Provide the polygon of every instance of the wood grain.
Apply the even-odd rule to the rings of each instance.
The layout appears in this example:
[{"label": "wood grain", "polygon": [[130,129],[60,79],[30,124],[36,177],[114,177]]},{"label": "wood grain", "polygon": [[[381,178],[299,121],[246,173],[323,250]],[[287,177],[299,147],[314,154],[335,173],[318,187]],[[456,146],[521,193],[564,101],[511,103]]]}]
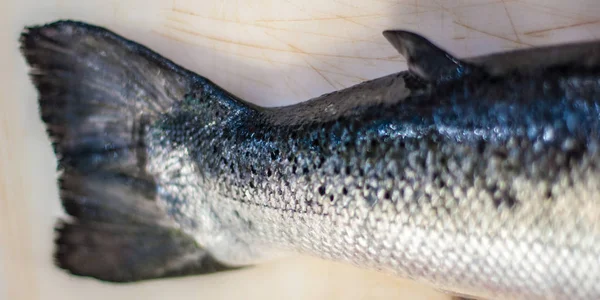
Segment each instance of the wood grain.
[{"label": "wood grain", "polygon": [[51,261],[53,226],[56,217],[63,215],[57,196],[54,156],[37,114],[36,94],[27,78],[25,65],[17,50],[18,35],[23,26],[42,23],[61,18],[77,19],[105,26],[127,37],[142,43],[177,62],[209,78],[241,97],[263,105],[282,105],[296,102],[406,68],[404,59],[387,44],[381,34],[384,29],[406,29],[419,32],[461,57],[529,46],[600,38],[600,2],[593,0],[377,0],[280,0],[220,0],[208,1],[186,0],[96,0],[90,1],[68,0],[43,1],[27,0],[10,0],[0,3],[2,28],[0,54],[2,69],[0,80],[0,249],[0,298],[9,299],[280,299],[441,299],[449,297],[424,286],[348,266],[306,258],[294,258],[234,273],[118,286],[72,277],[54,268]]}]

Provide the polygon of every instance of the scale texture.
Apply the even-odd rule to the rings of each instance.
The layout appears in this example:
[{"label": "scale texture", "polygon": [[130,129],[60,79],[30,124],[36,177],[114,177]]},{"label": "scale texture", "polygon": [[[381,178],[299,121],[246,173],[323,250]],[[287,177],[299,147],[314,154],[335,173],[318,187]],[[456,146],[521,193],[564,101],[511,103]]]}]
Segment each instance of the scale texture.
[{"label": "scale texture", "polygon": [[290,106],[266,108],[246,103],[207,80],[168,61],[148,49],[98,27],[71,21],[64,21],[27,29],[21,37],[22,51],[32,68],[32,78],[40,92],[40,111],[59,159],[61,200],[73,220],[60,223],[56,254],[57,264],[75,274],[118,282],[213,272],[255,264],[292,251],[348,263],[422,281],[449,292],[483,298],[596,299],[600,297],[600,68],[600,44],[594,42],[534,49],[459,60],[414,33],[387,30],[384,35],[408,61],[410,69]]}]

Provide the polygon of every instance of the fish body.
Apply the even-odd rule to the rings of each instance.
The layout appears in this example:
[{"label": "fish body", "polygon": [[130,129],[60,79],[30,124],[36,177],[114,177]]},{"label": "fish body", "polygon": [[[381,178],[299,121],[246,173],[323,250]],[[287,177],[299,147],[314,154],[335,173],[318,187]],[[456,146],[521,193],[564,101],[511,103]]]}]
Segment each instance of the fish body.
[{"label": "fish body", "polygon": [[68,20],[28,29],[22,36],[22,50],[32,69],[32,78],[40,92],[40,111],[59,157],[61,197],[64,207],[75,220],[59,223],[56,254],[57,264],[75,274],[119,282],[220,271],[256,264],[289,252],[308,254],[423,281],[445,291],[485,298],[547,298],[592,299],[600,297],[600,109],[600,44],[595,42],[526,50],[458,60],[418,35],[403,31],[386,31],[384,35],[408,61],[409,69],[287,107],[260,107],[241,100],[206,79],[176,65],[148,49],[98,27]]}]

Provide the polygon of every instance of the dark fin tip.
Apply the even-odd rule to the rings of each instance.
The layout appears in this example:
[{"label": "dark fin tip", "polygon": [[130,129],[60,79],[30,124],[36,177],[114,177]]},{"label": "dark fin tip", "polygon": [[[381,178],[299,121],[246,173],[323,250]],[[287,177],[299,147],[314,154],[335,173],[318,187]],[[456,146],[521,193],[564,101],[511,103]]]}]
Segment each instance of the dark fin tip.
[{"label": "dark fin tip", "polygon": [[207,252],[198,246],[192,238],[175,230],[159,227],[137,226],[88,222],[82,223],[71,223],[60,221],[55,228],[56,233],[54,259],[55,265],[76,276],[90,277],[104,281],[116,283],[125,283],[145,280],[213,273],[238,269],[238,267],[230,267],[222,264],[216,260]]},{"label": "dark fin tip", "polygon": [[423,36],[409,31],[399,30],[385,30],[383,35],[395,48],[399,53],[405,57],[410,71],[426,81],[435,82],[440,82],[458,79],[474,71],[475,67],[457,59],[447,52],[435,45]]},{"label": "dark fin tip", "polygon": [[64,221],[60,220],[55,227],[55,235],[54,242],[56,246],[54,253],[54,261],[55,265],[62,269],[67,271],[72,274],[79,275],[74,273],[73,269],[68,266],[67,258],[69,251],[69,244],[66,240],[69,230],[68,224]]}]

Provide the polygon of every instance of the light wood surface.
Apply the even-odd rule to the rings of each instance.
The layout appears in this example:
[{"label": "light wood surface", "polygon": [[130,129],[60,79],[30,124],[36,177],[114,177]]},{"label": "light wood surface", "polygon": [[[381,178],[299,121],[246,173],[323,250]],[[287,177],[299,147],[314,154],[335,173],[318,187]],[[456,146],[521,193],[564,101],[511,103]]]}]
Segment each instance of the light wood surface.
[{"label": "light wood surface", "polygon": [[52,1],[0,0],[0,67],[0,236],[0,299],[238,299],[443,299],[448,297],[423,285],[352,267],[308,258],[292,258],[233,273],[148,282],[134,285],[114,285],[70,276],[52,266],[51,258],[54,221],[62,214],[57,195],[54,157],[37,113],[36,94],[26,75],[27,70],[18,50],[17,38],[23,26],[43,23],[62,18],[77,19],[105,26],[131,39],[144,44],[180,64],[209,78],[240,97],[264,105],[280,105],[293,103],[380,76],[405,69],[405,62],[383,38],[381,32],[386,29],[408,29],[424,34],[438,44],[460,56],[468,56],[528,46],[600,38],[600,1],[594,0],[397,0],[291,0],[277,1],[255,0],[166,0],[58,0]]}]

